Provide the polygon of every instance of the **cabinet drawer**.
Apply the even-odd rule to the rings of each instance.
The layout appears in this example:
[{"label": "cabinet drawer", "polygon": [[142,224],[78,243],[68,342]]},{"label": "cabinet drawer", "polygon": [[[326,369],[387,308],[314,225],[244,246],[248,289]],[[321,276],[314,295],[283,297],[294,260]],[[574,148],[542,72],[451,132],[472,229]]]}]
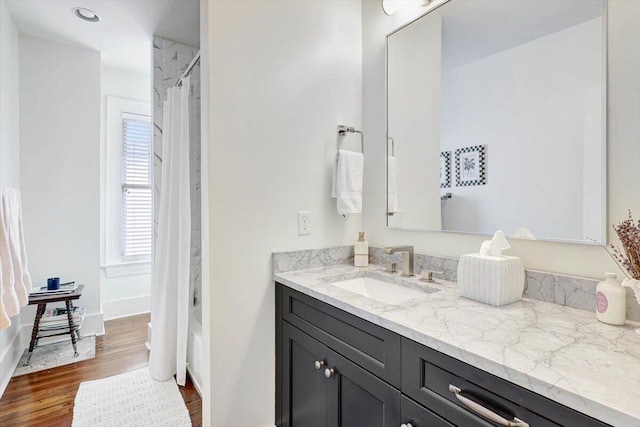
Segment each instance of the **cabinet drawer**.
[{"label": "cabinet drawer", "polygon": [[[516,417],[534,427],[580,426],[585,427],[601,427],[606,425],[585,415],[563,406],[544,397],[438,352],[407,339],[402,339],[403,370],[402,375],[402,391],[418,402],[430,408],[442,407],[446,413],[433,409],[454,424],[468,426],[482,426],[495,425],[469,408],[474,402],[503,417],[510,420]],[[465,411],[452,411],[450,407],[442,404],[443,399],[449,403]]]},{"label": "cabinet drawer", "polygon": [[385,381],[400,389],[401,382],[401,340],[399,335],[282,285],[278,284],[282,290],[282,318]]},{"label": "cabinet drawer", "polygon": [[417,404],[405,396],[401,396],[401,412],[402,424],[411,425],[411,427],[456,427],[452,424],[451,424],[429,410]]}]

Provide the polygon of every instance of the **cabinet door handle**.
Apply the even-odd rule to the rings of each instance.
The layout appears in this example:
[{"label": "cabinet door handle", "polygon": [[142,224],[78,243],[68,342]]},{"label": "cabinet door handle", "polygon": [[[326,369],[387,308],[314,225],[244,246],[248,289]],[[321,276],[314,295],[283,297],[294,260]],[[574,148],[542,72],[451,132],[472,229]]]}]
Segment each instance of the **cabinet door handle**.
[{"label": "cabinet door handle", "polygon": [[325,362],[323,361],[315,361],[314,366],[316,370],[320,370],[325,364]]},{"label": "cabinet door handle", "polygon": [[332,368],[327,368],[324,373],[326,378],[328,379],[332,377],[335,373],[335,370]]},{"label": "cabinet door handle", "polygon": [[410,423],[404,423],[399,427],[412,427],[414,426]]},{"label": "cabinet door handle", "polygon": [[512,427],[530,427],[529,424],[515,417],[512,421],[506,419],[476,402],[469,399],[463,395],[461,389],[451,384],[449,386],[449,391],[455,394],[457,399],[467,407],[474,412],[490,420],[503,426]]}]

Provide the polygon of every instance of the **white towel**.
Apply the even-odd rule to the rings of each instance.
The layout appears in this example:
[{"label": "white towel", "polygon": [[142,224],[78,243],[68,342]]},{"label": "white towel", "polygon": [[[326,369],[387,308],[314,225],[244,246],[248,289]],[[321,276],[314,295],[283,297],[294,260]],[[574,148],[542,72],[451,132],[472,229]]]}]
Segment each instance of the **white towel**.
[{"label": "white towel", "polygon": [[332,196],[337,199],[337,210],[340,215],[362,213],[362,200],[363,178],[364,157],[362,153],[345,150],[339,150],[333,183]]},{"label": "white towel", "polygon": [[8,213],[4,208],[4,201],[5,189],[0,189],[0,267],[1,271],[0,280],[0,287],[2,291],[2,302],[0,305],[0,328],[3,329],[11,325],[10,317],[14,316],[19,312],[20,306],[18,298],[14,288],[15,282],[13,264],[11,255],[9,235],[9,222]]},{"label": "white towel", "polygon": [[10,213],[10,232],[9,237],[12,250],[12,256],[14,267],[16,293],[17,293],[21,306],[27,305],[29,296],[32,289],[32,283],[30,274],[28,270],[27,259],[24,235],[21,199],[20,191],[14,189],[9,189],[8,193],[6,197],[8,201],[7,206]]},{"label": "white towel", "polygon": [[0,330],[8,328],[11,324],[11,317],[10,319],[4,304],[5,296],[5,289],[3,284],[4,280],[3,273],[4,275],[4,270],[0,264]]},{"label": "white towel", "polygon": [[388,156],[387,166],[388,168],[387,196],[388,198],[388,213],[394,213],[398,212],[398,197],[397,193],[398,185],[397,175],[398,169],[398,164],[397,159],[393,156]]},{"label": "white towel", "polygon": [[21,200],[19,190],[4,188],[0,190],[0,292],[1,296],[0,309],[0,329],[10,326],[11,322],[9,318],[18,314],[21,307],[27,305],[32,286],[31,278],[27,268],[27,263],[22,220]]}]

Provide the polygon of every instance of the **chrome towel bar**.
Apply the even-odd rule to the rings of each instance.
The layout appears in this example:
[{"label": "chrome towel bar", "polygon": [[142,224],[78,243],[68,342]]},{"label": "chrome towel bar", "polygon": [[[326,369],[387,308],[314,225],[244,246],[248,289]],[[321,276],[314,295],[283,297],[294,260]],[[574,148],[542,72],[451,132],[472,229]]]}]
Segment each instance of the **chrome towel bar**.
[{"label": "chrome towel bar", "polygon": [[[364,136],[362,131],[358,130],[353,127],[351,127],[344,125],[338,125],[337,127],[337,131],[340,136],[344,136],[348,133],[356,133],[360,134],[361,150],[361,151],[364,155]],[[340,140],[338,148],[340,149],[341,147],[341,141]]]}]

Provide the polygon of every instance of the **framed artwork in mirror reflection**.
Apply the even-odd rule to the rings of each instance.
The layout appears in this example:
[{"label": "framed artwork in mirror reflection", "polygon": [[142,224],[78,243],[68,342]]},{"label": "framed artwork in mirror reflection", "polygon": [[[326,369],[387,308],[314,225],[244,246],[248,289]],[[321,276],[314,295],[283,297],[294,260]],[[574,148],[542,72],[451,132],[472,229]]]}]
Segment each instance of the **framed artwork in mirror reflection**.
[{"label": "framed artwork in mirror reflection", "polygon": [[455,150],[455,164],[456,186],[472,186],[485,185],[487,181],[486,166],[486,145],[478,145],[461,148]]},{"label": "framed artwork in mirror reflection", "polygon": [[440,152],[440,188],[447,188],[451,187],[451,151]]}]

